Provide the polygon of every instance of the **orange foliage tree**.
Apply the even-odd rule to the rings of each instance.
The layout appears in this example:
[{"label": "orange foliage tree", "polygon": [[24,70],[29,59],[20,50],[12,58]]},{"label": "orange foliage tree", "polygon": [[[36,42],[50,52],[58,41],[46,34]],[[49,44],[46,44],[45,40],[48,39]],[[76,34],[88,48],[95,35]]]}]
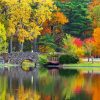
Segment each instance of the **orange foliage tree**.
[{"label": "orange foliage tree", "polygon": [[[46,20],[43,25],[42,35],[49,33],[52,33],[53,35],[54,30],[57,32],[61,31],[58,29],[60,28],[56,26],[61,25],[62,25],[68,22],[68,20],[62,12],[57,12],[55,13],[54,11],[54,13],[51,20]],[[54,28],[55,26],[56,28],[55,30]],[[52,26],[53,28],[51,28]],[[59,30],[59,31],[58,31],[58,30]]]},{"label": "orange foliage tree", "polygon": [[[58,11],[54,12],[52,15],[52,19],[50,20],[46,20],[43,24],[43,29],[41,33],[43,34],[41,35],[45,35],[48,34],[54,36],[55,44],[60,45],[62,40],[63,34],[62,29],[62,25],[63,25],[68,22],[68,18],[66,18],[64,14],[62,12]],[[40,49],[42,48],[46,49],[45,48],[43,45],[38,46],[41,48],[39,49],[41,51]]]},{"label": "orange foliage tree", "polygon": [[94,31],[93,36],[95,41],[94,46],[95,44],[95,53],[96,55],[100,55],[100,28],[95,28]]},{"label": "orange foliage tree", "polygon": [[93,25],[95,28],[99,26],[100,26],[100,0],[92,0],[90,4],[89,5],[90,16],[92,17],[93,21]]},{"label": "orange foliage tree", "polygon": [[55,13],[54,14],[53,23],[62,24],[62,25],[68,22],[68,20],[64,15],[62,12],[57,12]]},{"label": "orange foliage tree", "polygon": [[99,95],[100,91],[100,83],[99,79],[100,81],[100,76],[98,75],[94,75],[92,79],[92,92],[93,96],[92,94],[92,100],[99,100],[100,98],[100,93]]},{"label": "orange foliage tree", "polygon": [[100,0],[92,0],[89,6],[89,9],[92,10],[95,6],[100,5]]}]

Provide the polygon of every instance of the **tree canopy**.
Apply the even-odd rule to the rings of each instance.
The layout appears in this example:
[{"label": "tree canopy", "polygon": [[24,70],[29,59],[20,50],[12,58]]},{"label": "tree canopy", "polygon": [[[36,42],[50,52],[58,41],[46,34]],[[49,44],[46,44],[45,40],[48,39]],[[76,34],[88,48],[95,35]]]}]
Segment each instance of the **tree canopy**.
[{"label": "tree canopy", "polygon": [[4,26],[1,22],[0,24],[0,54],[2,52],[6,52],[7,48],[7,44],[6,39],[7,39],[6,36],[6,31]]},{"label": "tree canopy", "polygon": [[82,1],[78,0],[74,1],[76,0],[71,0],[70,2],[66,2],[62,3],[58,1],[59,2],[56,2],[57,5],[66,16],[68,17],[69,21],[69,22],[65,24],[63,28],[65,32],[72,35],[73,36],[83,39],[90,37],[93,29],[92,28],[92,19],[88,17],[89,13],[88,12],[87,3],[89,3],[85,1],[87,0]]}]

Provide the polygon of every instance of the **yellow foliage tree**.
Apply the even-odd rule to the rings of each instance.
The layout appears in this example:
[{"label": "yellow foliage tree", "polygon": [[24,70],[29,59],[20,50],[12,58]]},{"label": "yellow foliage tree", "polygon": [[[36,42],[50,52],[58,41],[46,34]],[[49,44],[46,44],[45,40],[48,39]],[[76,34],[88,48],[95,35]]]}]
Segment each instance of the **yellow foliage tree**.
[{"label": "yellow foliage tree", "polygon": [[85,53],[85,51],[83,47],[77,47],[76,51],[76,55],[80,57],[83,57]]},{"label": "yellow foliage tree", "polygon": [[6,52],[7,46],[7,44],[6,39],[7,41],[6,35],[6,31],[4,26],[1,22],[0,24],[0,53],[2,53]]},{"label": "yellow foliage tree", "polygon": [[23,43],[25,39],[30,40],[34,40],[32,39],[37,38],[37,36],[41,34],[40,31],[42,30],[42,26],[43,22],[45,22],[48,18],[50,21],[53,9],[57,8],[56,7],[54,4],[53,0],[44,0],[46,1],[40,0],[33,0],[35,1],[29,0],[1,0],[5,2],[6,2],[6,3],[8,7],[8,14],[9,18],[7,19],[8,21],[8,25],[7,30],[8,34],[6,35],[10,36],[14,36],[14,35],[18,37],[19,42]]},{"label": "yellow foliage tree", "polygon": [[[7,36],[10,37],[10,50],[12,53],[12,43],[13,37],[17,37],[19,42],[20,42],[22,45],[26,39],[27,40],[31,40],[29,41],[36,39],[40,34],[41,36],[41,32],[43,25],[43,24],[46,20],[50,20],[51,19],[53,10],[57,9],[56,8],[56,7],[53,0],[2,0],[1,2],[0,0],[0,4],[2,4],[3,6],[0,5],[0,10],[2,13],[0,16],[0,23],[3,17],[4,19],[5,17],[6,22],[6,26],[5,24],[7,31]],[[23,47],[23,45],[21,47],[21,51]],[[3,15],[5,16],[2,16]]]},{"label": "yellow foliage tree", "polygon": [[[52,14],[51,9],[55,8],[54,7],[53,2],[52,0],[45,0],[45,2],[44,2],[41,0],[34,0],[32,3],[32,0],[18,0],[20,1],[16,0],[12,1],[13,0],[3,0],[6,1],[9,6],[9,15],[10,17],[8,21],[8,36],[15,35],[19,36],[18,37],[19,42],[24,42],[25,39],[27,39],[31,40],[35,38],[37,38],[38,35],[40,35],[40,30],[42,30],[42,26],[43,22],[47,19],[50,19]],[[32,9],[31,5],[30,7],[30,2],[33,5],[37,4],[37,8],[36,9]]]}]

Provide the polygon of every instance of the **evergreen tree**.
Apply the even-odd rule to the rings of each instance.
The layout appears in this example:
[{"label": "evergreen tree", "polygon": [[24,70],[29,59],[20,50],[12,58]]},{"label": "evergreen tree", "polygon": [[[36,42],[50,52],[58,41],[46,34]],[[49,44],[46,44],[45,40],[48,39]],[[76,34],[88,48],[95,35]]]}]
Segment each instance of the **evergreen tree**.
[{"label": "evergreen tree", "polygon": [[63,30],[67,33],[68,33],[76,37],[83,39],[90,37],[91,37],[92,33],[91,35],[92,31],[92,20],[93,19],[89,18],[88,8],[87,8],[89,1],[90,0],[86,1],[88,0],[80,0],[82,1],[78,0],[71,0],[70,2],[66,2],[62,3],[58,1],[59,2],[56,2],[57,5],[66,16],[67,16],[69,20],[70,21],[63,26]]}]

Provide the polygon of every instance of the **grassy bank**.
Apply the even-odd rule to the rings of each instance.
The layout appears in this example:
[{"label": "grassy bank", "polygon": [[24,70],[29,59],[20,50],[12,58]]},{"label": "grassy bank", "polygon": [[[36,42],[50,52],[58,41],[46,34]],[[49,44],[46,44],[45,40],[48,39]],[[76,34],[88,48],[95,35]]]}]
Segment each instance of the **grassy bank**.
[{"label": "grassy bank", "polygon": [[10,68],[16,66],[20,66],[16,64],[10,64],[6,63],[4,64],[0,64],[0,68],[6,67]]},{"label": "grassy bank", "polygon": [[64,66],[75,67],[100,67],[100,62],[93,62],[95,63],[89,62],[81,62],[83,63],[71,64],[64,64]]},{"label": "grassy bank", "polygon": [[87,62],[81,62],[83,63],[71,64],[65,64],[63,65],[63,69],[74,69],[82,71],[100,71],[100,62],[93,62],[95,63]]}]

